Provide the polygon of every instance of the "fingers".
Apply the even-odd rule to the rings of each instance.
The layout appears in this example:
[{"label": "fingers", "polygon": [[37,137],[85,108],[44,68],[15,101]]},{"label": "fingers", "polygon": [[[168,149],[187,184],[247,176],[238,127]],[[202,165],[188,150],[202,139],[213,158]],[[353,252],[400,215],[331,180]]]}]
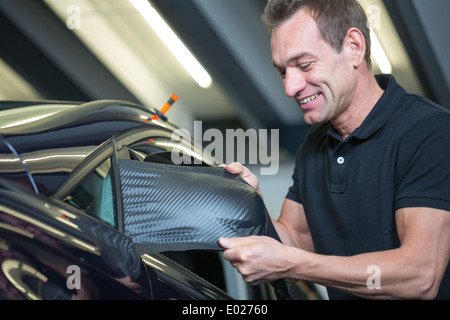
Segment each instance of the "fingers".
[{"label": "fingers", "polygon": [[261,283],[271,279],[270,277],[271,273],[270,256],[269,258],[267,248],[274,240],[270,238],[258,236],[249,236],[251,237],[233,238],[220,238],[219,243],[225,250],[223,254],[223,258],[229,261],[232,266],[236,268],[246,282],[253,284]]},{"label": "fingers", "polygon": [[240,174],[244,172],[244,169],[246,169],[243,165],[238,162],[234,162],[234,163],[219,165],[225,168],[228,172],[233,174],[237,174],[242,175]]},{"label": "fingers", "polygon": [[230,239],[228,238],[219,238],[219,243],[224,249],[228,249],[232,248],[230,246]]},{"label": "fingers", "polygon": [[225,250],[223,257],[227,260],[233,263],[238,263],[243,260],[242,253],[242,249],[255,243],[256,242],[250,238],[252,237],[245,237],[243,238],[220,238],[219,243]]},{"label": "fingers", "polygon": [[246,167],[240,163],[238,162],[234,162],[230,164],[219,165],[225,168],[228,172],[234,174],[238,174],[243,179],[250,185],[262,196],[262,194],[259,188],[259,181],[257,177]]},{"label": "fingers", "polygon": [[225,250],[223,256],[226,260],[230,261],[234,266],[238,265],[242,263],[247,263],[259,258],[261,252],[259,244],[264,243],[266,237],[256,236],[248,236],[250,237],[232,238],[219,238],[219,243]]},{"label": "fingers", "polygon": [[220,238],[219,243],[225,250],[223,254],[223,258],[229,261],[232,266],[235,267],[245,278],[245,270],[243,270],[244,264],[245,259],[243,255],[243,251],[245,251],[245,245],[248,241],[244,238]]},{"label": "fingers", "polygon": [[240,238],[219,238],[219,244],[225,249],[232,249],[234,248],[247,246],[255,242],[252,238],[253,237],[244,237]]}]

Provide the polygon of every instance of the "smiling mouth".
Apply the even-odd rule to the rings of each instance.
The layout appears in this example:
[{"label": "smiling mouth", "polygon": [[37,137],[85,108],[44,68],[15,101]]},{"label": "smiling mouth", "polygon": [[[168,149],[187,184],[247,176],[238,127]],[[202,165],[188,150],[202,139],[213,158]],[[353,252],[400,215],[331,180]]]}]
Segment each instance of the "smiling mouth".
[{"label": "smiling mouth", "polygon": [[314,94],[316,95],[313,95],[302,100],[300,100],[300,103],[302,106],[305,105],[319,97],[319,94]]}]

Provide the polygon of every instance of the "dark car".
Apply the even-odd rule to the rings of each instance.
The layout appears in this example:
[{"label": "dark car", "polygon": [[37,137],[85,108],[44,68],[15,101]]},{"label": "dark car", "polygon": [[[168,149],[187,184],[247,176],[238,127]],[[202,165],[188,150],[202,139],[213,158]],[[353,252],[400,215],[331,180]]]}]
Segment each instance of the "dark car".
[{"label": "dark car", "polygon": [[[123,195],[119,186],[119,161],[127,161],[133,163],[170,163],[170,154],[175,146],[180,147],[180,141],[172,141],[172,132],[178,128],[157,111],[123,101],[96,101],[87,103],[57,102],[0,102],[0,296],[4,299],[251,299],[272,299],[278,297],[270,285],[252,286],[245,284],[235,270],[223,260],[219,250],[188,250],[146,253],[136,249],[135,241],[125,234]],[[189,145],[190,155],[200,167],[214,167],[213,161],[202,157],[202,152]]]}]

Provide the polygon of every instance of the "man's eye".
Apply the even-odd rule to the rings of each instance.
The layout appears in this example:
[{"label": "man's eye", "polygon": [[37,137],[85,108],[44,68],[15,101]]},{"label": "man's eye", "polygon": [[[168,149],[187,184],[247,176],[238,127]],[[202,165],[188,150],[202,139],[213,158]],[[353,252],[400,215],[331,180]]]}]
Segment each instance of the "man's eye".
[{"label": "man's eye", "polygon": [[303,71],[305,71],[309,69],[311,65],[310,61],[309,63],[304,63],[299,65],[299,68]]},{"label": "man's eye", "polygon": [[286,70],[279,70],[279,75],[283,78],[284,78],[286,74]]}]

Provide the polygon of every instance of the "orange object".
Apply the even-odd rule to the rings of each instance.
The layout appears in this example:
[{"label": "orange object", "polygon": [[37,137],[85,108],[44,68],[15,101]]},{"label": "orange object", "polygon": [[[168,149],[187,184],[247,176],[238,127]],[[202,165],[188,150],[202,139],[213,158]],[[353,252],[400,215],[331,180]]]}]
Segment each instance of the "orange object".
[{"label": "orange object", "polygon": [[[172,94],[168,102],[166,103],[165,103],[160,112],[163,115],[168,111],[173,104],[174,102],[178,100],[178,96],[174,94]],[[160,118],[159,117],[158,115],[155,115],[151,117],[152,120],[156,120]]]},{"label": "orange object", "polygon": [[173,94],[169,100],[163,107],[161,110],[161,113],[165,114],[170,108],[174,102],[178,100],[178,96],[177,96]]}]

